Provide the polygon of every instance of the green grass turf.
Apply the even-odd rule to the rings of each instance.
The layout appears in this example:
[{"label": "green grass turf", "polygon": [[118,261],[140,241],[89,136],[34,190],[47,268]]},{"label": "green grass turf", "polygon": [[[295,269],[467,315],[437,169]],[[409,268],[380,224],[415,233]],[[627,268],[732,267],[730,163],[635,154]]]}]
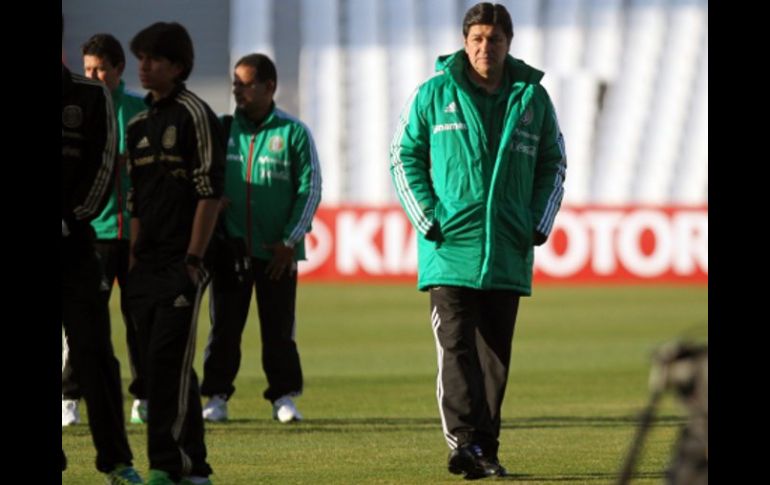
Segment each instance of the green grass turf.
[{"label": "green grass turf", "polygon": [[[461,479],[446,472],[447,449],[442,436],[435,397],[436,355],[429,322],[428,297],[411,286],[303,284],[299,286],[297,339],[305,376],[305,393],[296,401],[306,421],[284,426],[270,419],[270,404],[261,397],[266,384],[260,365],[259,331],[254,304],[244,335],[244,358],[229,407],[231,419],[227,424],[207,424],[206,440],[216,485],[256,484],[461,483]],[[522,300],[515,334],[511,370],[503,414],[500,457],[517,482],[530,484],[583,483],[613,483],[627,450],[648,397],[647,385],[651,353],[659,344],[683,336],[707,342],[707,287],[657,286],[585,287],[539,285],[533,297]],[[640,458],[633,484],[659,484],[685,411],[671,395],[662,402]],[[70,463],[62,478],[62,484],[102,484],[94,466],[95,453],[86,424],[62,429],[62,442]],[[132,397],[126,392],[128,371],[123,324],[118,312],[116,290],[111,303],[115,348],[120,360],[127,417]],[[126,425],[138,470],[145,476],[148,467],[144,425]],[[199,327],[195,368],[201,376],[203,350],[208,334],[208,301],[204,300]]]}]

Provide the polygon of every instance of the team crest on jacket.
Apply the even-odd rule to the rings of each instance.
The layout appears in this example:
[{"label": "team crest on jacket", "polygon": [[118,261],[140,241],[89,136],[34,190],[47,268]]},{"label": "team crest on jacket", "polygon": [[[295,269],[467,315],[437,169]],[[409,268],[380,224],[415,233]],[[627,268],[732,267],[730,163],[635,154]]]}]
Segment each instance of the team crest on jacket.
[{"label": "team crest on jacket", "polygon": [[167,128],[164,133],[162,137],[162,144],[164,148],[169,149],[173,148],[176,144],[177,132],[176,127],[172,125]]},{"label": "team crest on jacket", "polygon": [[521,117],[521,123],[524,127],[525,126],[530,124],[533,118],[533,112],[531,107],[528,107]]},{"label": "team crest on jacket", "polygon": [[82,111],[80,107],[76,105],[68,105],[63,108],[62,113],[62,121],[63,125],[70,129],[79,127],[82,123]]},{"label": "team crest on jacket", "polygon": [[268,149],[272,152],[280,152],[284,149],[285,143],[283,137],[279,135],[274,135],[276,136],[271,137],[268,143]]}]

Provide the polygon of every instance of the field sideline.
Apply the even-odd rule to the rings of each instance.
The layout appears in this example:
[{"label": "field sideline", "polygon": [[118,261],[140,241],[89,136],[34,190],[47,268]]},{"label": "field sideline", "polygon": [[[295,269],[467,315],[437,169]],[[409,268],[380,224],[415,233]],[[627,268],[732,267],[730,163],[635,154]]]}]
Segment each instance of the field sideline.
[{"label": "field sideline", "polygon": [[[244,356],[234,395],[229,404],[231,420],[227,424],[207,425],[206,436],[215,485],[280,484],[465,483],[446,471],[447,448],[443,440],[435,396],[436,358],[433,337],[429,324],[428,297],[410,285],[344,285],[304,283],[299,287],[297,339],[305,377],[305,392],[296,402],[306,421],[284,426],[270,419],[270,404],[262,398],[265,382],[260,363],[259,331],[254,307],[244,334]],[[515,333],[511,372],[503,413],[500,460],[514,475],[510,481],[533,484],[582,483],[595,484],[612,483],[634,434],[638,414],[646,403],[650,355],[659,344],[683,336],[706,342],[708,329],[708,292],[706,286],[648,286],[586,287],[539,285],[532,298],[523,299]],[[670,395],[663,402],[639,463],[633,484],[659,484],[684,412]],[[62,476],[62,485],[104,483],[94,466],[95,453],[86,424],[62,429],[62,442],[70,464]],[[115,290],[111,304],[115,348],[120,360],[127,417],[132,397],[126,393],[128,372],[124,331]],[[131,424],[127,427],[137,469],[146,477],[147,467],[145,426]],[[195,367],[200,378],[209,325],[208,301],[204,298],[199,325]]]}]

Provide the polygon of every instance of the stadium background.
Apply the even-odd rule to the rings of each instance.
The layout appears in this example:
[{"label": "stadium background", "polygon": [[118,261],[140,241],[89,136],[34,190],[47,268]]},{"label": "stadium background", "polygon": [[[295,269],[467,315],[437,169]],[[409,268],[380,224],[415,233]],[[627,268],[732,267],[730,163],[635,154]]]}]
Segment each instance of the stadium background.
[{"label": "stadium background", "polygon": [[[543,82],[554,100],[567,147],[568,164],[563,213],[557,217],[554,237],[537,253],[539,280],[634,282],[680,281],[706,283],[708,272],[708,2],[699,0],[510,0],[501,2],[509,8],[515,24],[511,54],[546,72]],[[279,76],[277,103],[306,122],[315,135],[324,179],[322,208],[309,241],[309,263],[300,268],[307,279],[413,280],[413,236],[403,215],[398,221],[397,201],[388,172],[388,146],[400,111],[412,90],[432,72],[435,58],[460,48],[462,15],[474,0],[232,0],[228,1],[174,0],[154,1],[70,0],[62,4],[67,24],[63,48],[68,65],[80,69],[79,45],[92,33],[107,30],[127,46],[134,33],[155,20],[176,20],[188,27],[195,43],[196,65],[188,85],[220,113],[232,111],[231,66],[241,55],[258,50],[275,58]],[[135,59],[129,53],[125,77],[128,87],[140,92]]]}]

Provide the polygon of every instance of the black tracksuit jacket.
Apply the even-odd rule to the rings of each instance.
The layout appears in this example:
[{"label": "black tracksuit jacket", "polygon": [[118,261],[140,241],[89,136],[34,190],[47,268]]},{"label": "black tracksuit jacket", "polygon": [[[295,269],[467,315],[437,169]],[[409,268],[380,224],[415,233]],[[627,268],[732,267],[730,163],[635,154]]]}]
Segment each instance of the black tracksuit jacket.
[{"label": "black tracksuit jacket", "polygon": [[224,182],[224,138],[219,121],[207,104],[180,84],[169,96],[154,103],[150,94],[145,100],[149,107],[130,121],[127,130],[127,148],[129,156],[129,169],[132,185],[128,201],[132,216],[140,218],[141,228],[133,250],[137,260],[156,266],[163,266],[184,257],[191,235],[194,216],[198,199],[218,198],[222,195]]}]

